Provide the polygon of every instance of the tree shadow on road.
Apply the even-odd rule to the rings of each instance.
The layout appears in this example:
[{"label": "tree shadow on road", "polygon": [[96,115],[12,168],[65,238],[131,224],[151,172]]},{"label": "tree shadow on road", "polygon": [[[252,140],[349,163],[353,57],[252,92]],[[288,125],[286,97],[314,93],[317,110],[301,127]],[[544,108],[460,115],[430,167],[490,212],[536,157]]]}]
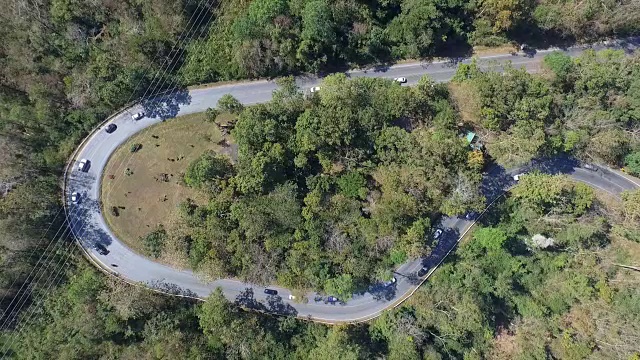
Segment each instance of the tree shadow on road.
[{"label": "tree shadow on road", "polygon": [[181,105],[187,105],[191,103],[191,97],[187,89],[179,89],[173,91],[166,95],[161,95],[151,98],[142,100],[141,104],[147,117],[156,118],[163,120],[176,117],[178,115]]},{"label": "tree shadow on road", "polygon": [[249,309],[265,312],[281,315],[292,316],[297,316],[298,312],[293,306],[284,302],[281,296],[275,295],[267,295],[266,304],[256,299],[253,288],[245,288],[236,298],[234,302],[238,306]]},{"label": "tree shadow on road", "polygon": [[498,197],[502,195],[507,188],[512,184],[513,180],[512,176],[507,171],[503,166],[497,164],[490,167],[490,171],[484,176],[480,185],[480,191],[483,196],[485,196],[487,203],[490,203]]},{"label": "tree shadow on road", "polygon": [[160,280],[155,280],[145,283],[149,288],[168,294],[193,298],[198,298],[197,294],[191,290],[182,288],[176,284],[167,282]]},{"label": "tree shadow on road", "polygon": [[382,284],[374,286],[369,290],[375,300],[380,301],[390,301],[395,298],[397,293],[395,284],[386,286]]},{"label": "tree shadow on road", "polygon": [[530,171],[535,170],[548,174],[569,174],[573,173],[575,168],[580,166],[580,161],[572,157],[564,155],[560,155],[552,158],[546,158],[536,159],[532,160],[530,164],[526,169]]},{"label": "tree shadow on road", "polygon": [[68,212],[68,224],[74,237],[80,241],[83,247],[108,253],[107,247],[113,242],[111,235],[91,221],[91,214],[101,211],[99,203],[94,200],[85,199],[79,203],[70,206]]},{"label": "tree shadow on road", "polygon": [[234,302],[237,305],[245,308],[262,311],[266,311],[268,309],[262,303],[255,299],[254,294],[253,288],[248,287],[237,296]]},{"label": "tree shadow on road", "polygon": [[280,315],[293,316],[297,316],[298,312],[291,304],[284,303],[282,297],[275,295],[269,295],[267,298],[267,302],[266,309],[268,312],[275,313]]}]

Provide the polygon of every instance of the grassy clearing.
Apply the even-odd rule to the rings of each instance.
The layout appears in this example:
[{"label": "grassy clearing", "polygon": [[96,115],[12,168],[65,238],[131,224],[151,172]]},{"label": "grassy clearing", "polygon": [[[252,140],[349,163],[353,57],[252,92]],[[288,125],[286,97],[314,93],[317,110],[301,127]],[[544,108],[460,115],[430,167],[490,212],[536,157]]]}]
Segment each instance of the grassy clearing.
[{"label": "grassy clearing", "polygon": [[[224,138],[215,124],[206,122],[204,113],[199,113],[172,119],[153,126],[132,137],[113,153],[103,173],[101,194],[105,219],[116,236],[136,252],[145,253],[139,237],[144,236],[162,224],[169,233],[176,222],[176,207],[189,197],[198,203],[204,203],[207,199],[197,191],[183,185],[182,177],[189,163],[208,150],[229,154],[230,147],[223,147],[217,144]],[[130,150],[133,144],[142,144],[141,148],[133,154]],[[219,122],[227,123],[229,115],[224,114],[219,117]],[[111,210],[113,206],[118,207],[119,216],[115,216]]]}]

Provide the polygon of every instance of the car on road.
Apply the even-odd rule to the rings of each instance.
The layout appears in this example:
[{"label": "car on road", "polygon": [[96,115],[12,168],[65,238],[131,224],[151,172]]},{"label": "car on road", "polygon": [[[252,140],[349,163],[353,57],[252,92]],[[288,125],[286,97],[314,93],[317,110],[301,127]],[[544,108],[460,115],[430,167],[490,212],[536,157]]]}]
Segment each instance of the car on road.
[{"label": "car on road", "polygon": [[522,173],[518,173],[520,174],[517,174],[513,176],[513,180],[518,181],[519,181],[522,176],[526,174]]},{"label": "car on road", "polygon": [[465,215],[465,219],[468,220],[474,220],[478,217],[478,213],[475,211],[470,211]]},{"label": "car on road", "polygon": [[594,165],[589,163],[585,163],[581,166],[584,168],[593,171],[598,171],[598,168]]},{"label": "car on road", "polygon": [[107,255],[109,252],[105,246],[101,244],[96,244],[96,249],[100,255]]},{"label": "car on road", "polygon": [[433,238],[436,240],[442,235],[443,231],[444,230],[437,228],[439,229],[436,229],[433,235]]},{"label": "car on road", "polygon": [[407,82],[407,81],[406,77],[396,77],[398,78],[394,78],[394,82],[395,81],[402,84]]},{"label": "car on road", "polygon": [[311,87],[310,90],[311,93],[315,93],[319,91],[320,91],[320,87],[318,86],[313,86],[315,87]]},{"label": "car on road", "polygon": [[114,123],[110,124],[105,127],[105,131],[110,134],[116,131],[117,127]]},{"label": "car on road", "polygon": [[289,294],[288,297],[289,300],[295,300],[297,299],[296,296],[295,296],[291,294]]},{"label": "car on road", "polygon": [[332,303],[332,304],[340,301],[339,300],[337,297],[333,296],[328,296],[326,302],[328,303]]},{"label": "car on road", "polygon": [[84,172],[88,171],[89,166],[90,164],[89,160],[85,159],[81,159],[78,165],[78,169],[79,171]]},{"label": "car on road", "polygon": [[145,116],[145,113],[143,112],[138,112],[132,115],[132,119],[137,121],[138,120],[139,120]]},{"label": "car on road", "polygon": [[520,46],[520,50],[525,56],[529,57],[533,57],[536,53],[536,49],[527,44],[523,44]]},{"label": "car on road", "polygon": [[383,286],[385,287],[394,286],[392,285],[396,284],[397,280],[394,276],[392,279],[383,283]]},{"label": "car on road", "polygon": [[265,294],[270,295],[277,295],[278,293],[278,291],[273,289],[269,289],[267,287],[264,291]]},{"label": "car on road", "polygon": [[417,276],[419,277],[423,277],[429,272],[429,268],[427,267],[423,267],[417,272]]},{"label": "car on road", "polygon": [[80,197],[79,193],[77,192],[73,192],[71,195],[70,199],[73,204],[75,204],[79,203]]}]

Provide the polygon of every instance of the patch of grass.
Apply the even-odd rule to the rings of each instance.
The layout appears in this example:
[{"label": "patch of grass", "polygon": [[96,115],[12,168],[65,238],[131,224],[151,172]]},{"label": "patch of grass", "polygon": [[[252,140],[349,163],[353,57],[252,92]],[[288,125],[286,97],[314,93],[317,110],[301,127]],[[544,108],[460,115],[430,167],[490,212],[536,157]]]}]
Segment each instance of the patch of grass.
[{"label": "patch of grass", "polygon": [[483,56],[496,55],[503,55],[508,54],[512,52],[517,52],[519,51],[518,47],[511,44],[505,44],[497,46],[475,46],[473,49],[473,55],[479,57]]},{"label": "patch of grass", "polygon": [[473,237],[474,232],[478,229],[479,225],[478,223],[474,223],[465,234],[460,241],[460,244],[463,244],[469,242]]},{"label": "patch of grass", "polygon": [[[161,225],[169,234],[179,221],[175,221],[178,205],[189,198],[200,204],[206,203],[207,199],[202,193],[183,184],[182,176],[188,165],[206,151],[211,150],[218,153],[231,154],[234,145],[229,137],[223,139],[232,144],[224,147],[220,144],[223,137],[220,130],[215,124],[207,121],[204,112],[175,118],[153,126],[133,136],[113,153],[102,175],[102,183],[101,196],[105,219],[116,236],[132,249],[140,253],[146,253],[142,239]],[[232,116],[222,113],[217,119],[217,123],[227,123]],[[140,144],[139,149],[133,154],[130,150],[134,144]],[[118,209],[118,217],[111,211],[114,207]],[[129,169],[129,175],[125,175],[125,169]]]},{"label": "patch of grass", "polygon": [[475,89],[474,85],[466,83],[448,83],[447,86],[450,92],[450,95],[460,115],[462,122],[474,125],[479,128],[481,128],[480,120],[477,115],[480,114],[480,101],[477,90]]}]

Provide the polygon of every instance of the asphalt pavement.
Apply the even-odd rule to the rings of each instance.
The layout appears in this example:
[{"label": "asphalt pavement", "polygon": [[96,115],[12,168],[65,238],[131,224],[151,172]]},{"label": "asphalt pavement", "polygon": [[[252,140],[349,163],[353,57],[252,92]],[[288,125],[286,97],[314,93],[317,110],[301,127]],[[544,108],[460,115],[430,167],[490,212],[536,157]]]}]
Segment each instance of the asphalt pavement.
[{"label": "asphalt pavement", "polygon": [[[65,195],[68,200],[72,191],[81,193],[80,204],[66,203],[69,223],[76,238],[92,259],[113,274],[129,282],[139,283],[166,292],[205,299],[216,287],[222,288],[225,297],[249,308],[297,316],[327,323],[356,322],[370,319],[377,316],[383,311],[396,305],[413,293],[423,279],[417,278],[416,273],[423,265],[434,269],[455,246],[473,222],[460,218],[444,218],[439,225],[445,230],[431,256],[406,263],[395,270],[396,284],[392,286],[377,285],[365,292],[356,294],[346,303],[327,303],[315,293],[307,294],[308,302],[303,304],[289,299],[290,291],[276,286],[268,286],[279,291],[277,296],[263,294],[264,287],[229,279],[207,281],[190,271],[168,267],[136,253],[115,237],[103,218],[100,203],[101,175],[111,154],[130,137],[161,121],[180,115],[202,112],[215,105],[222,95],[230,94],[246,105],[268,102],[277,86],[274,81],[261,80],[237,83],[184,91],[142,102],[112,117],[108,123],[117,125],[117,130],[109,135],[102,128],[96,129],[78,150],[73,166],[66,179]],[[507,170],[496,166],[486,173],[481,188],[490,203],[514,184],[513,174],[534,169],[550,173],[562,173],[616,196],[622,191],[640,186],[616,171],[601,167],[594,171],[583,168],[576,160],[568,158],[543,159],[524,168]],[[459,63],[470,63],[470,59],[427,63],[416,62],[372,69],[347,71],[349,77],[374,77],[387,78],[406,77],[410,86],[426,74],[439,83],[451,80]],[[523,67],[530,72],[538,72],[543,56],[554,50],[558,50],[575,57],[587,48],[602,49],[606,48],[621,49],[631,52],[638,48],[639,40],[634,38],[593,45],[573,47],[567,49],[550,49],[527,54],[507,54],[482,57],[475,59],[481,68],[494,68],[499,71],[509,63],[516,68]],[[310,76],[296,78],[297,84],[304,90],[321,84],[322,79]],[[77,162],[84,158],[91,162],[87,172],[77,171]],[[117,191],[118,182],[118,177],[106,185],[107,191]],[[142,110],[147,115],[138,121],[131,119],[131,114]]]}]

